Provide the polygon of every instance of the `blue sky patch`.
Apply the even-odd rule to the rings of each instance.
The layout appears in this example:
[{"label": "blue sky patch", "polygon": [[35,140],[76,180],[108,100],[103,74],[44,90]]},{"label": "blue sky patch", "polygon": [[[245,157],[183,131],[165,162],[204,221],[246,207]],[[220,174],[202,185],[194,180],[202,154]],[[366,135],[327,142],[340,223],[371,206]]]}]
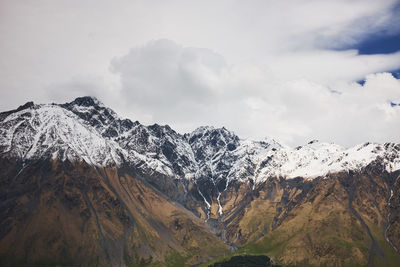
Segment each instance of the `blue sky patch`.
[{"label": "blue sky patch", "polygon": [[391,36],[387,36],[373,35],[366,39],[353,48],[358,49],[360,55],[361,54],[366,54],[364,55],[373,54],[384,54],[393,53],[399,51],[400,51],[400,33]]},{"label": "blue sky patch", "polygon": [[389,104],[393,107],[399,106],[400,108],[400,103],[389,102],[391,103]]}]

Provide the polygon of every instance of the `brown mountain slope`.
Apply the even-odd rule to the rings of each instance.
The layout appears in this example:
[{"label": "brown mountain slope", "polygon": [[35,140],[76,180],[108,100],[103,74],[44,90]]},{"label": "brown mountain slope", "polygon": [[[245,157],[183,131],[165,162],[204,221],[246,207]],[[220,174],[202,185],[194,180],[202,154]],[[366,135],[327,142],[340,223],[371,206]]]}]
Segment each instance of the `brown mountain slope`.
[{"label": "brown mountain slope", "polygon": [[197,264],[239,248],[237,253],[264,254],[285,265],[318,266],[399,266],[400,256],[396,251],[399,246],[400,228],[400,185],[399,172],[390,174],[386,172],[378,165],[372,165],[358,172],[342,172],[310,180],[299,178],[294,179],[270,178],[264,183],[254,186],[250,183],[232,182],[220,197],[224,214],[219,215],[217,197],[210,188],[207,197],[212,201],[210,216],[206,224],[207,211],[202,199],[197,194],[196,184],[186,184],[172,180],[165,184],[152,184],[129,168],[95,168],[85,163],[76,163],[40,160],[24,165],[11,159],[3,158],[0,162],[0,198],[0,258],[2,266],[41,266],[58,264],[68,266],[78,265],[87,266],[180,266]]},{"label": "brown mountain slope", "polygon": [[39,266],[56,264],[94,266],[110,266],[135,265],[141,262],[164,265],[171,261],[179,260],[188,264],[199,262],[216,255],[220,255],[227,251],[227,247],[206,228],[204,222],[178,204],[171,202],[140,180],[113,168],[96,169],[84,163],[75,163],[52,161],[35,161],[24,167],[12,161],[3,158],[0,163],[1,201],[0,249],[2,265],[24,265]]},{"label": "brown mountain slope", "polygon": [[[273,257],[281,263],[286,265],[341,266],[400,266],[400,256],[396,251],[399,240],[399,207],[398,203],[400,192],[398,173],[389,174],[385,172],[378,166],[371,166],[360,172],[339,173],[312,180],[306,180],[299,178],[291,180],[279,179],[271,179],[253,190],[249,190],[250,185],[240,184],[233,186],[221,196],[225,214],[219,221],[220,234],[230,242],[240,248],[239,253],[248,253],[265,254]],[[393,196],[389,206],[390,191],[393,190]]]}]

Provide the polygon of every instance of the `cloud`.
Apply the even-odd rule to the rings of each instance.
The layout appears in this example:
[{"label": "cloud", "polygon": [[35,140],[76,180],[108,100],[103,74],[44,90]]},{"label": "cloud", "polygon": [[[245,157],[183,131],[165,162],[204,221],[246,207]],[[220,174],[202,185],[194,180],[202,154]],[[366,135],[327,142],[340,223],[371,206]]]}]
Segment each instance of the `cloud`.
[{"label": "cloud", "polygon": [[107,100],[112,92],[112,86],[105,81],[102,77],[94,76],[83,75],[79,76],[75,76],[67,80],[67,81],[50,84],[44,89],[47,93],[47,97],[53,101],[59,103],[61,103],[75,99],[78,96],[94,96],[103,99],[107,102]]},{"label": "cloud", "polygon": [[220,85],[224,80],[228,67],[223,57],[207,49],[183,47],[169,40],[161,40],[153,41],[142,47],[132,49],[126,56],[113,60],[111,66],[113,72],[120,75],[121,81],[121,89],[120,94],[124,96],[126,103],[136,112],[148,118],[152,117],[164,120],[187,116],[188,121],[193,116],[197,115],[190,112],[182,112],[186,109],[190,110],[195,109],[202,110],[207,109],[216,104],[213,100],[218,101],[222,89]]},{"label": "cloud", "polygon": [[[343,0],[328,0],[324,1],[314,0],[299,1],[295,0],[281,1],[254,1],[250,4],[239,1],[228,1],[231,5],[226,9],[229,15],[229,24],[235,28],[235,32],[240,32],[240,35],[232,35],[230,29],[224,27],[225,32],[218,32],[225,37],[226,44],[237,46],[254,52],[255,57],[261,53],[263,57],[266,51],[271,54],[291,51],[321,49],[341,49],[358,44],[373,34],[387,35],[400,33],[399,18],[398,0],[384,0],[380,1],[370,0],[357,0],[353,1]],[[211,23],[217,23],[218,18],[211,17],[206,23],[208,29],[212,28]],[[219,51],[231,51],[228,47],[222,49],[218,46]]]},{"label": "cloud", "polygon": [[344,52],[318,51],[286,56],[279,62],[273,62],[268,65],[248,64],[228,65],[223,57],[208,49],[185,47],[169,40],[162,39],[149,42],[143,46],[132,49],[127,55],[113,60],[111,70],[121,78],[120,101],[126,105],[122,109],[132,117],[146,123],[166,123],[182,132],[189,131],[202,124],[212,124],[220,127],[225,126],[244,136],[260,138],[264,136],[271,136],[293,145],[303,143],[314,138],[349,145],[363,141],[375,141],[384,142],[398,138],[396,134],[400,128],[400,109],[392,107],[389,102],[400,102],[400,81],[388,73],[382,73],[367,75],[363,86],[353,81],[373,71],[394,66],[400,54],[360,56],[353,51]]},{"label": "cloud", "polygon": [[[38,1],[34,3],[4,0],[0,4],[0,33],[2,37],[0,44],[0,106],[2,110],[14,108],[27,101],[44,102],[64,102],[81,95],[94,95],[122,115],[146,123],[168,123],[182,133],[201,125],[225,126],[244,136],[259,138],[268,135],[295,145],[317,138],[349,145],[365,141],[398,141],[399,107],[390,105],[390,101],[398,101],[398,80],[385,72],[400,69],[400,52],[390,54],[360,55],[356,48],[361,43],[377,36],[397,36],[400,32],[399,0],[291,0],[283,1],[267,0],[241,1],[230,0],[212,1],[137,1],[123,0],[115,2],[101,0],[75,1]],[[363,87],[354,81],[367,79]]]},{"label": "cloud", "polygon": [[339,51],[325,50],[310,50],[306,51],[292,52],[281,54],[275,58],[274,63],[269,65],[273,72],[283,79],[294,79],[303,78],[318,82],[327,85],[334,83],[346,81],[355,81],[363,79],[367,74],[385,71],[390,71],[400,67],[400,52],[389,54],[363,55],[359,55],[356,50]]}]

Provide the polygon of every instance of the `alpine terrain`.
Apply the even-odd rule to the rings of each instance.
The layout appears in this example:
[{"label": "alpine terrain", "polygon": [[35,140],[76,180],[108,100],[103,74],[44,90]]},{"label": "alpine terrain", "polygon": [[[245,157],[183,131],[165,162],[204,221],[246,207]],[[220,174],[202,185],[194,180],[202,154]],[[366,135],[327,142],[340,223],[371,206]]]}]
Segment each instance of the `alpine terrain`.
[{"label": "alpine terrain", "polygon": [[[0,266],[159,266],[218,266],[217,261],[227,261],[234,256],[252,255],[267,256],[268,264],[311,266],[400,266],[400,143],[365,143],[349,148],[315,140],[295,148],[287,147],[272,139],[252,140],[242,139],[227,129],[202,126],[190,133],[180,134],[169,127],[156,124],[148,126],[120,117],[112,110],[93,97],[80,97],[69,103],[61,104],[36,104],[29,102],[14,110],[0,113]],[[241,261],[247,257],[234,258]]]}]

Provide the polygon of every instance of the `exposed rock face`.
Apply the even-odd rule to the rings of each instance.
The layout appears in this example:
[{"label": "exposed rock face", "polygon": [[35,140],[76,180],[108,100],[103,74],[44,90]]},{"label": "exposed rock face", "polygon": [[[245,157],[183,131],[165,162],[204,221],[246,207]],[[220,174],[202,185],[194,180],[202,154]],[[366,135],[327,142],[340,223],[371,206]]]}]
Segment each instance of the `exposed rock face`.
[{"label": "exposed rock face", "polygon": [[[249,253],[268,253],[283,264],[322,265],[349,265],[396,266],[400,259],[396,245],[390,241],[398,242],[398,236],[391,229],[398,229],[394,219],[387,220],[388,212],[392,213],[388,217],[394,216],[395,210],[392,200],[390,206],[388,202],[394,180],[400,173],[392,174],[367,169],[360,172],[349,173],[345,172],[330,175],[324,178],[317,178],[313,180],[305,180],[301,178],[289,180],[281,179],[271,179],[254,189],[251,194],[239,187],[236,191],[229,192],[221,201],[224,207],[233,207],[225,213],[222,222],[227,230],[226,235],[227,242],[246,247]],[[233,198],[236,202],[230,205]],[[390,242],[385,239],[385,228],[387,238]]]},{"label": "exposed rock face", "polygon": [[337,145],[313,141],[301,147],[290,148],[268,139],[260,141],[243,140],[225,128],[201,127],[190,133],[182,135],[167,126],[154,125],[148,126],[122,118],[95,98],[83,97],[62,105],[55,104],[35,105],[31,101],[15,110],[0,113],[0,259],[2,265],[67,264],[118,266],[139,264],[186,265],[195,264],[239,248],[249,253],[264,253],[281,264],[330,265],[346,265],[397,266],[400,262],[400,170],[400,144],[393,143],[379,144],[366,143],[347,149]]}]

